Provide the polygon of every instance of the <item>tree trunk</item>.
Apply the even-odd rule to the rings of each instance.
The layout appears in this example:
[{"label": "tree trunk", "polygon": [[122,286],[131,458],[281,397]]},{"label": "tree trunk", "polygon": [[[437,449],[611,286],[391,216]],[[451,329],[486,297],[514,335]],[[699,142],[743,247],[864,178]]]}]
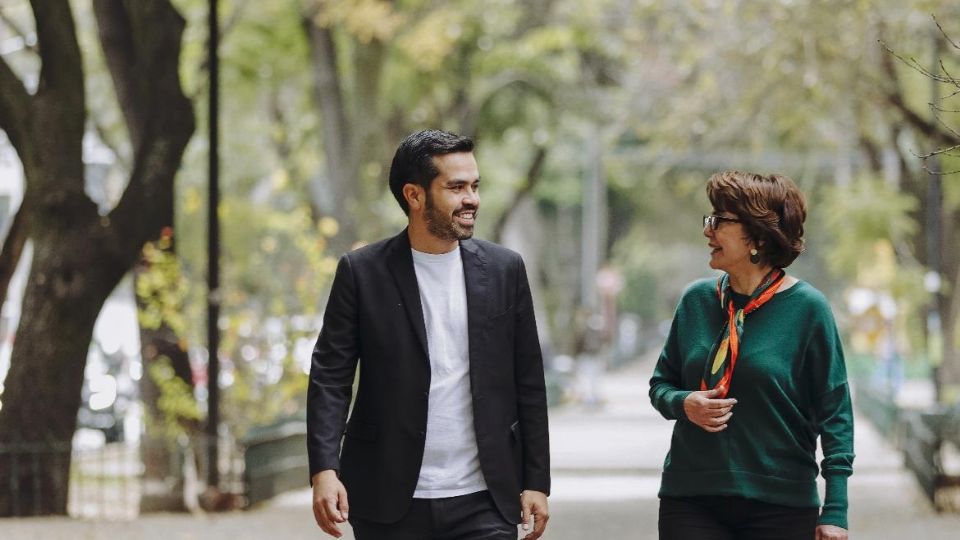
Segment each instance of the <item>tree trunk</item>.
[{"label": "tree trunk", "polygon": [[347,106],[344,100],[342,84],[338,68],[336,45],[331,28],[318,26],[309,15],[302,21],[310,44],[311,63],[314,77],[314,94],[321,117],[324,157],[326,165],[326,176],[313,185],[312,193],[316,204],[324,215],[335,219],[339,226],[338,234],[329,241],[332,252],[337,256],[349,250],[350,246],[359,238],[355,216],[360,205],[359,170],[351,126],[348,122]]},{"label": "tree trunk", "polygon": [[383,235],[383,221],[375,214],[374,204],[388,189],[387,179],[392,153],[388,146],[395,146],[399,141],[387,143],[382,110],[381,83],[384,63],[385,47],[381,41],[374,40],[369,43],[358,43],[354,44],[355,101],[351,124],[356,127],[353,133],[359,188],[359,205],[350,217],[356,224],[357,240],[373,240]]},{"label": "tree trunk", "polygon": [[[179,79],[179,53],[184,21],[166,0],[94,0],[101,42],[136,153],[128,185],[118,205],[104,217],[85,193],[82,145],[86,115],[83,64],[69,3],[64,0],[32,0],[41,60],[40,76],[36,94],[31,96],[0,57],[0,127],[6,131],[23,164],[26,188],[21,210],[30,216],[29,232],[35,250],[0,411],[0,447],[27,449],[19,454],[0,453],[0,515],[66,514],[70,444],[76,425],[86,360],[94,324],[105,299],[137,260],[144,244],[157,236],[172,214],[174,176],[194,127],[193,109],[183,94]],[[17,462],[22,458],[33,465],[25,468]]]},{"label": "tree trunk", "polygon": [[958,351],[958,324],[960,320],[960,263],[960,240],[956,231],[960,224],[957,211],[945,208],[943,212],[943,236],[941,244],[942,275],[945,289],[937,296],[937,305],[942,323],[943,360],[941,374],[942,396],[948,404],[960,403],[960,351]]},{"label": "tree trunk", "polygon": [[[10,479],[19,486],[19,490],[0,490],[0,515],[42,515],[66,513],[67,485],[70,470],[69,445],[75,430],[87,353],[97,315],[100,308],[119,278],[102,271],[92,271],[102,266],[96,252],[86,249],[86,232],[82,230],[44,231],[34,237],[34,254],[23,303],[22,315],[7,377],[3,408],[0,412],[0,441],[6,443],[39,445],[16,457],[23,462],[39,462],[37,466],[13,468],[12,460],[0,462],[0,479]],[[14,507],[14,496],[19,500],[20,509]],[[44,447],[59,450],[45,453]]]}]

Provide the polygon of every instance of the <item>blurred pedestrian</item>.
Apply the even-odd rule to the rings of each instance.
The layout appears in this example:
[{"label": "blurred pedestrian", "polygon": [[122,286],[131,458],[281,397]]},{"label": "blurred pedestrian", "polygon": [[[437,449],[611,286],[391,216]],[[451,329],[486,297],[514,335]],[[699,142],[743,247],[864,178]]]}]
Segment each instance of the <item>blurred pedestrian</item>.
[{"label": "blurred pedestrian", "polygon": [[[659,530],[661,540],[733,539],[830,540],[847,538],[847,479],[853,473],[853,420],[842,347],[830,305],[822,293],[808,283],[786,274],[785,270],[803,250],[804,198],[790,178],[729,171],[710,176],[706,189],[714,213],[703,218],[703,233],[710,249],[710,267],[725,272],[718,278],[695,282],[682,295],[669,334],[650,383],[650,400],[666,419],[677,419],[664,468],[660,492]],[[816,482],[818,470],[815,454],[818,436],[824,454],[820,469],[827,483],[822,509]]]},{"label": "blurred pedestrian", "polygon": [[581,404],[589,409],[600,409],[604,403],[601,386],[601,380],[607,368],[608,347],[604,344],[603,328],[604,320],[602,315],[595,313],[586,317],[583,323],[577,343],[576,371],[578,383],[578,390],[577,395]]},{"label": "blurred pedestrian", "polygon": [[[547,411],[543,366],[530,291],[522,259],[512,251],[472,237],[479,206],[480,177],[471,139],[430,129],[410,135],[398,146],[388,178],[391,191],[408,217],[408,227],[398,235],[348,253],[340,259],[312,361],[308,393],[308,446],[315,518],[323,531],[340,538],[339,524],[349,520],[358,540],[422,539],[517,539],[517,523],[522,521],[531,540],[541,537],[549,517],[547,501],[550,486]],[[358,358],[359,374],[355,404],[347,421]]]},{"label": "blurred pedestrian", "polygon": [[899,349],[895,327],[892,319],[886,319],[884,323],[883,332],[878,341],[875,351],[879,363],[876,371],[874,384],[883,390],[892,401],[896,402],[903,384],[904,376],[903,358]]}]

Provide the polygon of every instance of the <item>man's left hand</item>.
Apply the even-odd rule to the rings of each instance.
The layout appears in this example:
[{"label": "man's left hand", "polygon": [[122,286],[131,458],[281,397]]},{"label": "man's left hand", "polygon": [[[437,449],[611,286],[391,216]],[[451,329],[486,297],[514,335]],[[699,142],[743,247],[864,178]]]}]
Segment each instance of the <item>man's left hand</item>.
[{"label": "man's left hand", "polygon": [[816,531],[815,540],[848,540],[848,531],[846,529],[832,525],[818,525]]},{"label": "man's left hand", "polygon": [[523,532],[530,531],[530,520],[533,519],[533,531],[524,536],[522,540],[535,540],[541,537],[546,527],[549,516],[547,497],[546,493],[530,490],[524,490],[521,494],[522,520]]}]

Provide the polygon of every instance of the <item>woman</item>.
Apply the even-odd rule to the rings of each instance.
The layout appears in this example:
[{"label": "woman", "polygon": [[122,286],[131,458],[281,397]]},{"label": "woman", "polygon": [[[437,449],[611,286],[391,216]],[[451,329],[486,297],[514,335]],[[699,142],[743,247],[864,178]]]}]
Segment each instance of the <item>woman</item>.
[{"label": "woman", "polygon": [[[703,233],[709,242],[711,268],[725,272],[719,278],[695,282],[684,292],[650,384],[650,400],[666,419],[677,419],[662,478],[659,527],[661,540],[738,539],[846,540],[847,536],[847,479],[853,471],[853,419],[841,343],[828,302],[816,288],[783,272],[803,250],[803,223],[807,214],[803,196],[789,177],[728,171],[711,176],[706,190],[714,211],[703,219]],[[818,435],[823,449],[822,473],[827,483],[821,512],[816,480],[818,470],[815,453]]]}]

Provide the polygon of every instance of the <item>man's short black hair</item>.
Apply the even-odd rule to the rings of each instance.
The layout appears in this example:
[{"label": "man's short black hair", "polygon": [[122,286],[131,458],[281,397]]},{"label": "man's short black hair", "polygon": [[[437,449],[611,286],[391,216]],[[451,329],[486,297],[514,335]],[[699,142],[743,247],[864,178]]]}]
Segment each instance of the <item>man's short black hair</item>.
[{"label": "man's short black hair", "polygon": [[389,178],[389,185],[392,193],[405,213],[409,215],[409,207],[402,193],[403,185],[410,183],[422,186],[425,190],[429,190],[431,182],[439,173],[433,162],[433,156],[473,151],[474,143],[470,138],[452,133],[438,130],[423,130],[409,135],[401,142],[392,161]]}]

